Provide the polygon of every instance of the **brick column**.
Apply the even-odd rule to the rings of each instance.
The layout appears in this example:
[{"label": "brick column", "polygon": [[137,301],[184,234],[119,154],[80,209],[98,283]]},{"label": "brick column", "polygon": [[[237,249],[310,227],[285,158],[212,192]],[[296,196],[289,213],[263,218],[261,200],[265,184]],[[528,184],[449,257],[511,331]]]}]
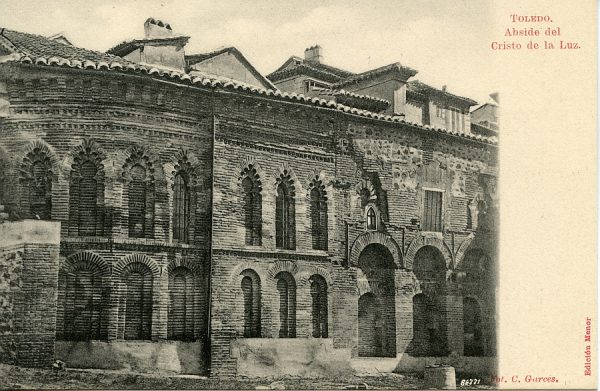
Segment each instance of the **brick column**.
[{"label": "brick column", "polygon": [[396,350],[397,354],[404,353],[412,340],[413,334],[413,308],[412,304],[413,290],[411,272],[404,270],[395,270],[395,279],[396,295],[395,299],[396,307]]},{"label": "brick column", "polygon": [[446,320],[447,329],[446,333],[448,352],[450,353],[454,352],[462,357],[464,350],[464,340],[463,317],[463,301],[462,296],[457,293],[450,293],[444,297],[445,302]]}]

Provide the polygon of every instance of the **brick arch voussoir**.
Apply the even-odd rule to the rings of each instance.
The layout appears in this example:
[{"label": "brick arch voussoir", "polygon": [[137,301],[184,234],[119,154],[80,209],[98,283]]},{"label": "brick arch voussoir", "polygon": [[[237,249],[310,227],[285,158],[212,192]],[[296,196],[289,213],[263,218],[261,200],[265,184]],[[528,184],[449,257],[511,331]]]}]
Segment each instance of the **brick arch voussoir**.
[{"label": "brick arch voussoir", "polygon": [[295,197],[298,197],[299,195],[304,193],[304,187],[294,171],[287,163],[282,163],[278,168],[275,175],[272,188],[273,194],[276,194],[277,190],[277,187],[280,183],[279,179],[282,175],[286,174],[290,176],[290,180],[294,190]]},{"label": "brick arch voussoir", "polygon": [[56,152],[53,147],[43,140],[37,139],[30,142],[22,149],[20,153],[17,157],[17,161],[21,162],[21,171],[25,171],[29,166],[32,163],[30,159],[30,155],[37,149],[48,158],[50,163],[52,172],[55,177],[62,173],[61,167],[62,169],[61,163]]},{"label": "brick arch voussoir", "polygon": [[185,172],[189,177],[190,182],[189,185],[193,188],[203,185],[201,178],[201,174],[199,170],[199,160],[193,152],[185,149],[180,149],[173,155],[172,155],[170,160],[173,165],[173,169],[170,174],[171,178],[167,181],[172,187],[173,179],[179,171]]},{"label": "brick arch voussoir", "polygon": [[364,178],[359,181],[355,187],[356,192],[359,196],[364,188],[368,189],[370,193],[370,196],[369,201],[377,200],[377,196],[375,188],[373,184],[370,179]]},{"label": "brick arch voussoir", "polygon": [[124,179],[133,165],[141,163],[144,168],[149,171],[150,178],[154,181],[159,181],[164,180],[164,175],[160,158],[158,156],[153,150],[148,147],[139,145],[133,145],[117,154],[117,156],[114,161],[118,171],[117,171],[116,176]]},{"label": "brick arch voussoir", "polygon": [[309,286],[310,279],[314,276],[318,276],[322,277],[325,281],[329,290],[333,285],[333,279],[330,273],[327,269],[317,266],[303,266],[299,272],[296,277],[298,286]]},{"label": "brick arch voussoir", "polygon": [[265,273],[259,268],[258,268],[256,263],[249,262],[245,261],[237,264],[231,271],[228,278],[231,284],[235,284],[243,279],[242,273],[246,270],[250,270],[256,274],[260,280],[261,284],[265,282]]},{"label": "brick arch voussoir", "polygon": [[129,265],[136,263],[142,264],[148,267],[154,277],[159,277],[161,273],[160,269],[156,262],[148,256],[143,254],[132,254],[126,256],[117,262],[117,263],[114,267],[113,272],[115,276],[123,276],[124,273]]},{"label": "brick arch voussoir", "polygon": [[462,263],[467,252],[472,249],[471,246],[475,237],[472,233],[469,237],[462,242],[457,251],[454,257],[455,261],[455,269],[458,269],[460,264]]},{"label": "brick arch voussoir", "polygon": [[176,258],[169,263],[167,267],[167,273],[170,275],[173,270],[179,267],[183,267],[189,269],[193,274],[197,275],[201,275],[201,270],[198,264],[192,260],[188,258]]},{"label": "brick arch voussoir", "polygon": [[109,264],[99,255],[90,251],[83,251],[71,255],[65,258],[61,258],[60,270],[64,273],[69,274],[74,273],[79,270],[88,270],[92,272],[96,275],[107,277],[111,275],[111,269]]},{"label": "brick arch voussoir", "polygon": [[416,253],[423,247],[430,246],[437,248],[443,256],[446,265],[446,269],[449,270],[453,269],[454,265],[454,257],[448,245],[441,239],[437,237],[425,237],[419,234],[410,244],[405,254],[404,260],[405,268],[411,270],[412,270]]},{"label": "brick arch voussoir", "polygon": [[403,256],[399,246],[393,238],[388,234],[376,231],[371,232],[366,232],[362,234],[353,242],[350,254],[350,266],[358,267],[359,258],[361,253],[368,245],[375,244],[380,244],[387,248],[392,255],[396,268],[403,268]]},{"label": "brick arch voussoir", "polygon": [[[242,164],[238,164],[237,171],[237,176],[232,180],[236,182],[231,184],[238,187],[241,191],[243,190],[242,183],[245,178],[248,177],[255,181],[259,188],[259,192],[263,192],[264,185],[264,181],[266,177],[264,172],[258,163],[250,159],[244,159],[244,162]],[[253,176],[249,175],[250,167],[255,170],[256,175]]]},{"label": "brick arch voussoir", "polygon": [[108,157],[102,148],[94,141],[90,139],[84,139],[82,142],[72,149],[70,155],[72,156],[67,160],[71,162],[69,169],[71,173],[76,173],[78,172],[77,168],[80,163],[80,157],[85,156],[89,156],[90,160],[95,163],[98,170],[97,177],[102,178],[106,176],[105,169],[107,166]]},{"label": "brick arch voussoir", "polygon": [[277,275],[281,272],[287,272],[295,277],[298,272],[298,268],[296,264],[290,261],[277,261],[268,268],[267,274],[268,278],[274,280]]}]

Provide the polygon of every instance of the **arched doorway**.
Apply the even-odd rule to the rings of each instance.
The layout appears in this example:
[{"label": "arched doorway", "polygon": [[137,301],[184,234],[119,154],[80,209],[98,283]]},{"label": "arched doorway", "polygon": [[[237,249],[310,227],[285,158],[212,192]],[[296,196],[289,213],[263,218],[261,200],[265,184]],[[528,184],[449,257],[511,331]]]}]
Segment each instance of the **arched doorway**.
[{"label": "arched doorway", "polygon": [[411,345],[411,355],[416,356],[444,356],[448,354],[447,343],[447,325],[446,312],[442,310],[445,303],[444,297],[446,291],[445,287],[446,263],[442,254],[435,246],[424,246],[416,252],[413,265],[413,271],[418,281],[422,293],[415,295],[413,299],[413,339]]},{"label": "arched doorway", "polygon": [[358,315],[359,320],[358,341],[358,355],[369,357],[396,357],[396,324],[395,301],[395,264],[391,252],[384,246],[380,244],[372,244],[365,247],[360,255],[358,264],[360,271],[361,284],[366,284],[367,291],[359,298]]}]

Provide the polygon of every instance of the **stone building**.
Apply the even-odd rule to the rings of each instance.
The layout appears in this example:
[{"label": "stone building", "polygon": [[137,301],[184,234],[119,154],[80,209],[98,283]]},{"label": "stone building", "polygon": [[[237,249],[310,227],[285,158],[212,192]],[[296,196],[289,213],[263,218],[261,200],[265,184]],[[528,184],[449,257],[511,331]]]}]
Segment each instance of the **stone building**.
[{"label": "stone building", "polygon": [[[409,80],[417,72],[398,63],[357,75],[323,64],[319,47],[308,49],[306,60],[293,57],[268,77],[262,76],[235,47],[204,54],[185,54],[186,37],[174,35],[170,24],[148,18],[144,38],[122,43],[102,54],[63,42],[1,28],[0,32],[0,202],[14,218],[32,218],[60,223],[60,247],[57,265],[38,272],[56,276],[54,316],[44,347],[72,366],[256,376],[266,373],[316,376],[384,362],[394,369],[418,369],[431,362],[452,363],[462,370],[489,369],[495,361],[495,325],[497,214],[497,138],[471,134],[468,108],[476,102]],[[18,355],[2,354],[0,360],[18,362]]]}]

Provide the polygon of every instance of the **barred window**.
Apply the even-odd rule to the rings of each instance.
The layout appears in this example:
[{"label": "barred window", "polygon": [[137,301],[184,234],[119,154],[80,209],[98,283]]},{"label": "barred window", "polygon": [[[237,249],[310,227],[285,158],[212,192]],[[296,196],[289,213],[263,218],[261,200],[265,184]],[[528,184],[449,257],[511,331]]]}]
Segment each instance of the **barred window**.
[{"label": "barred window", "polygon": [[128,203],[129,219],[128,224],[130,237],[140,238],[144,237],[146,222],[146,198],[147,194],[146,183],[146,169],[139,164],[131,167],[131,180],[128,187]]},{"label": "barred window", "polygon": [[180,171],[176,174],[174,179],[173,208],[173,239],[186,243],[188,242],[190,218],[190,198],[189,179],[186,173]]},{"label": "barred window", "polygon": [[277,284],[277,288],[279,295],[279,318],[280,322],[279,335],[280,338],[296,338],[296,285],[292,275],[287,272],[281,272],[276,275]]},{"label": "barred window", "polygon": [[315,275],[310,278],[310,292],[312,300],[312,336],[315,338],[328,338],[328,307],[327,288],[327,284],[323,276]]},{"label": "barred window", "polygon": [[244,318],[244,337],[249,338],[257,338],[261,336],[261,288],[259,276],[253,271],[248,269],[242,272],[243,277],[241,281],[241,288],[243,296]]},{"label": "barred window", "polygon": [[311,220],[312,242],[312,248],[318,250],[327,250],[328,246],[328,231],[327,200],[324,189],[320,181],[316,181],[310,193],[310,208]]},{"label": "barred window", "polygon": [[242,186],[244,193],[244,201],[243,208],[245,231],[245,244],[259,246],[262,244],[262,207],[261,184],[255,169],[251,165],[241,174],[245,177],[242,181]]},{"label": "barred window", "polygon": [[174,340],[181,340],[190,341],[195,339],[194,332],[196,319],[195,302],[196,293],[193,274],[187,267],[178,267],[169,272],[169,289],[170,297],[168,315],[168,338]]},{"label": "barred window", "polygon": [[92,236],[100,234],[101,230],[99,218],[98,201],[98,191],[104,191],[104,183],[98,183],[97,177],[98,169],[92,161],[88,160],[81,164],[80,177],[78,181],[78,198],[77,202],[78,220],[78,232],[80,236]]},{"label": "barred window", "polygon": [[293,182],[290,178],[289,174],[285,173],[278,178],[278,182],[276,198],[276,225],[276,247],[284,249],[295,249],[295,201],[294,197],[295,195]]},{"label": "barred window", "polygon": [[[68,229],[69,235],[77,236],[104,236],[105,230],[104,193],[105,189],[104,178],[105,174],[102,162],[104,157],[93,142],[85,140],[74,157],[71,168],[69,188],[69,218]],[[106,226],[111,226],[110,221]],[[106,216],[110,220],[110,215]]]},{"label": "barred window", "polygon": [[32,176],[30,192],[30,202],[31,214],[35,216],[36,215],[41,219],[50,219],[51,215],[51,202],[52,182],[50,169],[42,162],[36,162],[32,164]]}]

